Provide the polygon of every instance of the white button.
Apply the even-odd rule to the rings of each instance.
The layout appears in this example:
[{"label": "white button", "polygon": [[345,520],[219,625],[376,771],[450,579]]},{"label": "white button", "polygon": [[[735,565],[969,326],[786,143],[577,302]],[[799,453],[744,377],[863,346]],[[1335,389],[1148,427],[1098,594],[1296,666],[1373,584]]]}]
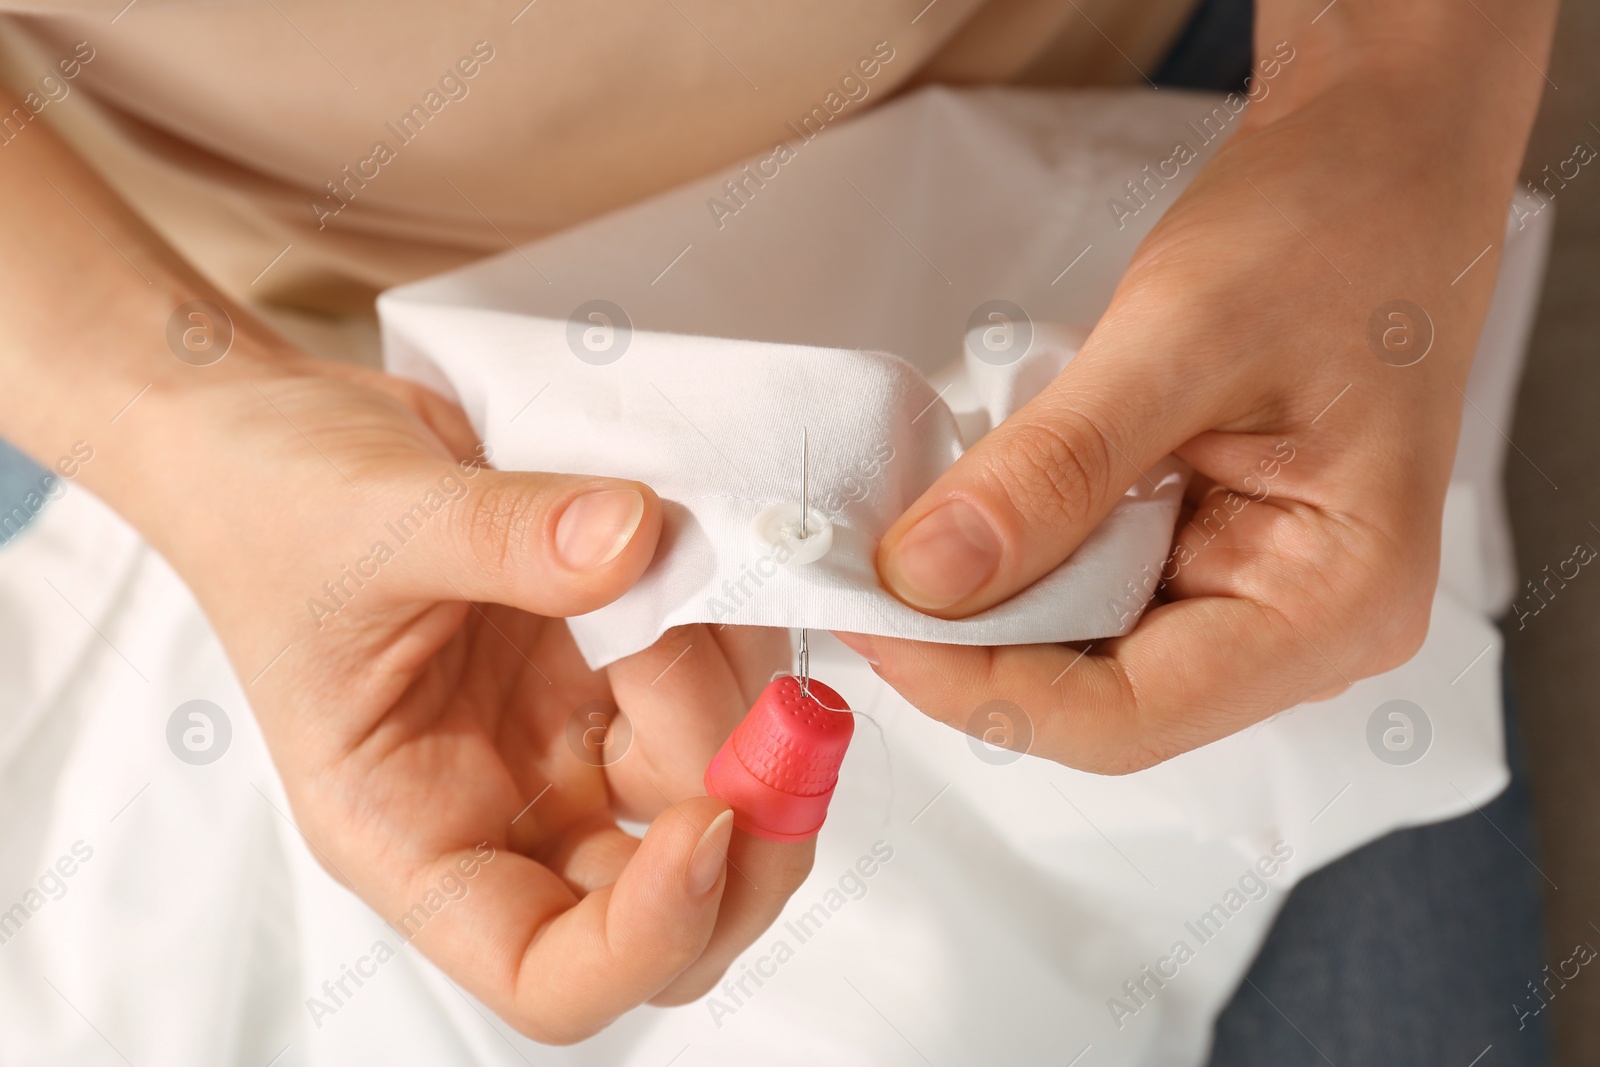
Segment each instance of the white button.
[{"label": "white button", "polygon": [[786,565],[799,565],[808,564],[821,558],[830,550],[833,539],[833,527],[831,522],[814,507],[807,514],[805,537],[801,536],[801,506],[793,501],[770,506],[757,515],[752,524],[752,532],[765,551],[770,551],[777,562]]}]

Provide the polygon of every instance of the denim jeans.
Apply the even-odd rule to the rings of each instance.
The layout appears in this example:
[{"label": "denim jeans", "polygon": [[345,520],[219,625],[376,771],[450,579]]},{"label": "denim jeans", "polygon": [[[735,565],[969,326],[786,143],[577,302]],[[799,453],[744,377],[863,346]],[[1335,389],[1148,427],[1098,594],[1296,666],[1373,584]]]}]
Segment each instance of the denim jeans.
[{"label": "denim jeans", "polygon": [[1506,791],[1480,810],[1445,822],[1393,832],[1313,874],[1295,887],[1246,978],[1216,1023],[1211,1067],[1305,1067],[1430,1064],[1489,1067],[1547,1067],[1552,1062],[1547,1013],[1518,1017],[1536,1004],[1526,983],[1542,981],[1541,881],[1533,839],[1533,822],[1510,678],[1505,685],[1507,743],[1513,778]]},{"label": "denim jeans", "polygon": [[[31,522],[36,512],[29,503],[38,503],[43,496],[41,482],[47,472],[0,438],[0,549]],[[29,493],[35,494],[34,501],[29,501]]]}]

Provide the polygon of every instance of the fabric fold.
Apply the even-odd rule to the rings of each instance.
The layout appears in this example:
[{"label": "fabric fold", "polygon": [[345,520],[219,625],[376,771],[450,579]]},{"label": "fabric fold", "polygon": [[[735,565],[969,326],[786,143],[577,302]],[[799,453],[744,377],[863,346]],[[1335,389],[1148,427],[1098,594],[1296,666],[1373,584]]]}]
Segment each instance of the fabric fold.
[{"label": "fabric fold", "polygon": [[[1142,608],[1145,590],[1128,584],[1143,568],[1160,569],[1183,493],[1183,466],[1173,459],[1152,470],[1066,562],[1014,598],[968,619],[945,621],[911,609],[880,587],[873,558],[888,526],[964,451],[963,427],[980,432],[1066,365],[1080,332],[1038,323],[1025,354],[1001,368],[969,358],[945,388],[982,406],[956,412],[912,365],[888,353],[634,331],[623,360],[597,365],[573,357],[566,322],[478,309],[421,308],[396,302],[385,306],[386,327],[422,351],[438,353],[458,393],[475,396],[479,426],[497,467],[633,478],[651,485],[668,505],[657,559],[636,586],[609,606],[571,621],[571,630],[590,665],[596,668],[647,647],[670,627],[691,623],[808,627],[961,644],[995,645],[1090,640],[1128,631]],[[762,538],[753,527],[774,506],[799,505],[803,491],[832,538],[829,550],[813,562],[799,564],[794,542]]]}]

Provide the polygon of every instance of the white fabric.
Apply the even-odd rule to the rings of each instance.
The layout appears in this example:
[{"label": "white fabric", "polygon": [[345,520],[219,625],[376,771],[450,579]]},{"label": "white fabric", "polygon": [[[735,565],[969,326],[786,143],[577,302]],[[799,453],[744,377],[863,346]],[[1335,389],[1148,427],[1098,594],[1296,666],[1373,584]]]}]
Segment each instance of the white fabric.
[{"label": "white fabric", "polygon": [[[1496,431],[1470,409],[1444,522],[1444,562],[1426,646],[1407,666],[1137,775],[1104,779],[1031,758],[1000,767],[976,758],[967,738],[915,712],[838,645],[818,640],[813,669],[883,727],[858,729],[819,848],[815,874],[732,973],[762,972],[764,985],[681,1008],[633,1011],[603,1036],[567,1049],[543,1049],[512,1034],[406,948],[332,1016],[313,1022],[304,1001],[391,933],[321,870],[281,813],[288,810],[238,682],[193,600],[162,560],[92,497],[73,487],[0,556],[0,911],[14,904],[78,840],[94,855],[0,947],[0,1025],[7,1062],[38,1064],[302,1064],[466,1063],[560,1065],[1066,1063],[1092,1045],[1082,1065],[1194,1065],[1203,1061],[1210,1021],[1237,983],[1291,886],[1309,872],[1391,829],[1469,811],[1502,788],[1498,635],[1485,616],[1501,602],[1509,571],[1482,546],[1504,517],[1489,487],[1502,456]],[[707,194],[703,186],[524,252],[560,285],[608,260],[650,280],[690,241],[695,246],[655,287],[715,245],[756,227],[795,254],[761,261],[765,283],[741,282],[732,267],[628,313],[662,332],[679,332],[720,301],[734,321],[720,335],[946,359],[972,308],[930,305],[911,272],[929,267],[843,180],[852,179],[903,229],[919,196],[944,209],[952,236],[929,235],[920,249],[961,285],[965,261],[992,240],[1014,249],[1016,278],[1042,279],[1043,321],[1091,323],[1125,259],[1103,201],[1211,102],[1182,94],[1081,95],[936,92],[917,95],[814,142],[719,233],[684,238]],[[1489,417],[1504,411],[1538,286],[1542,225],[1513,235],[1468,396]],[[1433,719],[1433,745],[1421,761],[1401,768],[1377,761],[1366,745],[1368,716],[1390,698],[1415,700]],[[182,701],[215,700],[233,720],[233,747],[211,766],[181,764],[166,748],[166,719]],[[1200,945],[1187,928],[1281,840],[1293,856],[1214,938]],[[1196,953],[1136,1016],[1115,1023],[1106,1002],[1184,938]],[[847,288],[862,282],[849,259],[872,262],[881,299],[852,303],[849,321],[831,320],[819,266],[836,261]],[[492,288],[466,301],[471,275],[440,283],[456,305],[513,303],[544,284],[526,265],[521,280],[488,270]],[[1006,199],[979,178],[991,169],[1038,208],[1028,223],[986,231],[973,216]],[[860,884],[843,876],[879,843],[893,855]],[[511,386],[482,377],[464,398],[482,426],[488,395]],[[848,246],[821,253],[832,217],[852,233]],[[964,175],[961,197],[935,202],[945,173]],[[827,917],[805,941],[792,932],[817,905]],[[952,387],[945,399],[966,412],[988,409]],[[1095,248],[1050,290],[1049,281],[1089,243]],[[1051,229],[1061,248],[1046,256],[1032,230]],[[773,491],[790,484],[796,450],[788,450]],[[775,293],[759,316],[745,298],[769,286]],[[738,379],[719,387],[730,404],[746,402]]]},{"label": "white fabric", "polygon": [[[388,366],[460,398],[499,467],[640,478],[667,500],[665,548],[640,584],[614,604],[572,623],[574,635],[592,667],[646,648],[670,626],[693,622],[799,626],[970,644],[1012,644],[1094,639],[1130,630],[1142,602],[1125,584],[1163,561],[1182,494],[1181,464],[1151,470],[1070,560],[1022,594],[973,618],[948,622],[911,610],[879,587],[872,559],[881,533],[975,439],[1053,379],[1107,302],[1109,287],[1157,212],[1118,231],[1096,192],[1129,167],[1130,152],[1061,152],[1109,129],[1105,108],[1043,108],[1021,93],[984,96],[982,125],[955,98],[928,92],[879,119],[807,145],[761,186],[745,182],[746,206],[731,218],[706,206],[732,201],[720,175],[518,251],[383,294],[379,304]],[[801,429],[809,431],[811,500],[835,522],[835,548],[815,566],[779,568],[748,530],[760,510],[801,496]],[[1032,337],[1020,359],[988,363],[967,325],[977,308],[1007,298],[1028,317],[1007,327]],[[597,323],[575,313],[599,299],[621,309],[628,323],[598,320],[618,357],[598,365],[574,333]],[[1063,276],[1067,261],[1092,242],[1083,262]]]},{"label": "white fabric", "polygon": [[[430,304],[417,298],[426,285],[386,295],[381,304],[390,352],[434,357],[458,394],[481,398],[473,413],[497,467],[630,477],[649,483],[667,503],[662,548],[642,580],[616,602],[572,622],[572,631],[589,664],[596,668],[650,646],[671,626],[697,622],[820,628],[966,644],[1000,645],[1091,639],[1126,632],[1138,616],[1139,601],[1128,602],[1122,585],[1145,567],[1157,571],[1169,548],[1184,483],[1178,462],[1148,473],[1070,560],[1008,602],[965,620],[943,620],[912,610],[879,587],[873,558],[882,533],[963,452],[959,418],[974,428],[1009,413],[1018,398],[1015,381],[1048,382],[1073,353],[1077,335],[1040,326],[1026,356],[1011,366],[991,367],[970,356],[957,384],[983,407],[954,413],[922,375],[901,359],[881,353],[636,331],[622,359],[600,367],[582,361],[569,349],[567,320]],[[832,524],[832,548],[814,564],[790,566],[794,543],[764,543],[753,535],[754,519],[775,504],[798,503],[802,492],[802,428],[806,431],[810,506]],[[496,263],[507,272],[525,268],[516,257]]]}]

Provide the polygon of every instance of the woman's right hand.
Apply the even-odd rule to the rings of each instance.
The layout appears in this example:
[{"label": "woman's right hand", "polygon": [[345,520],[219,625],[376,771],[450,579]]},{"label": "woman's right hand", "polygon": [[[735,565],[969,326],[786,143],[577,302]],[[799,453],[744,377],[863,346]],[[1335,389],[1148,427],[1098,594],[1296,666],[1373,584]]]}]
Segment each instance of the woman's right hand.
[{"label": "woman's right hand", "polygon": [[[596,609],[629,589],[653,557],[661,521],[660,502],[646,486],[603,479],[487,470],[462,411],[426,389],[381,374],[309,360],[233,309],[233,346],[219,362],[197,367],[168,349],[168,322],[188,300],[223,301],[40,123],[0,150],[0,429],[46,466],[86,438],[96,451],[77,476],[159,549],[195,592],[246,688],[306,840],[323,865],[459,983],[524,1033],[547,1042],[577,1041],[641,1002],[673,1003],[699,996],[771,921],[811,867],[813,843],[772,844],[732,830],[724,803],[701,795],[703,769],[789,650],[782,632],[686,629],[600,673],[587,669],[562,618]],[[592,743],[612,702],[632,723],[631,748],[599,760]],[[652,822],[642,841],[621,830],[617,819]]]},{"label": "woman's right hand", "polygon": [[[775,845],[733,830],[727,805],[702,793],[703,769],[790,650],[783,631],[687,627],[600,673],[588,670],[562,617],[596,610],[628,589],[652,560],[661,523],[661,503],[646,485],[588,477],[494,471],[475,462],[480,447],[461,411],[424,388],[375,373],[280,357],[254,365],[246,355],[218,383],[142,399],[136,418],[182,432],[151,431],[173,451],[152,459],[171,487],[137,509],[139,521],[195,591],[244,681],[305,838],[323,865],[473,994],[523,1032],[548,1043],[578,1040],[643,1002],[676,1003],[705,993],[735,956],[768,926],[811,868],[814,843]],[[652,822],[642,841],[619,829],[617,818]],[[632,730],[607,724],[619,707]]]},{"label": "woman's right hand", "polygon": [[[704,767],[789,651],[782,632],[689,627],[601,673],[587,669],[562,618],[596,609],[631,587],[652,558],[661,524],[660,502],[646,485],[593,478],[494,471],[474,465],[477,442],[459,410],[424,389],[369,372],[325,372],[303,363],[295,371],[182,396],[164,421],[194,426],[217,447],[189,458],[191,491],[169,501],[164,546],[204,603],[243,679],[286,651],[249,690],[303,831],[325,866],[484,1002],[530,1036],[558,1043],[586,1036],[635,1004],[698,997],[768,924],[810,869],[813,844],[775,845],[733,831],[727,806],[701,794]],[[454,872],[461,877],[486,846],[495,859],[478,865],[463,897],[430,915],[426,900]],[[617,827],[617,817],[654,821],[642,842]],[[607,729],[606,716],[620,706],[632,729]]]}]

